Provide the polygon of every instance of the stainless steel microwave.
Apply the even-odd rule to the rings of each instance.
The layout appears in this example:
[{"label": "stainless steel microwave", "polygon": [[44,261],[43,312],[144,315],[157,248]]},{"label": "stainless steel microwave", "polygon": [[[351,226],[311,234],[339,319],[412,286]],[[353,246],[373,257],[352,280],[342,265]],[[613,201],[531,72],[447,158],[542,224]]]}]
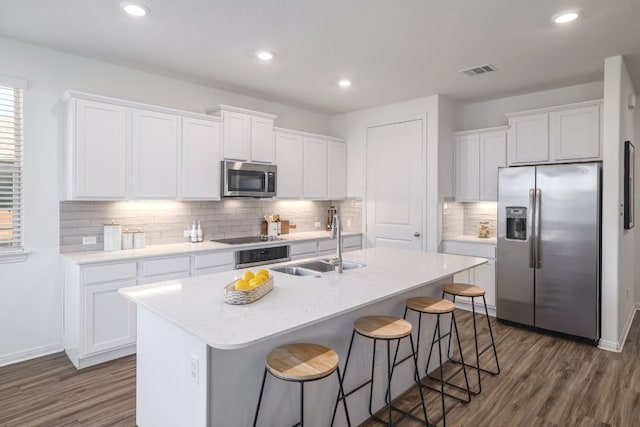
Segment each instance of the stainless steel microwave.
[{"label": "stainless steel microwave", "polygon": [[272,197],[276,196],[276,173],[277,169],[276,165],[261,164],[245,162],[222,161],[222,192],[224,197]]}]

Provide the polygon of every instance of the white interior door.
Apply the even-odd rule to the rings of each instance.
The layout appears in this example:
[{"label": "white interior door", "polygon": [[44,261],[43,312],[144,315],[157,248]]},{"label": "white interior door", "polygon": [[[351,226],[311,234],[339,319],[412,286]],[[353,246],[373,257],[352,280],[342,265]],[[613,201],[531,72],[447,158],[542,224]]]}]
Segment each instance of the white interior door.
[{"label": "white interior door", "polygon": [[422,246],[422,208],[424,200],[424,187],[422,183],[422,161],[423,157],[422,144],[422,119],[369,128],[367,132],[367,145],[366,149],[367,167],[366,196],[367,247],[381,246],[420,250]]}]

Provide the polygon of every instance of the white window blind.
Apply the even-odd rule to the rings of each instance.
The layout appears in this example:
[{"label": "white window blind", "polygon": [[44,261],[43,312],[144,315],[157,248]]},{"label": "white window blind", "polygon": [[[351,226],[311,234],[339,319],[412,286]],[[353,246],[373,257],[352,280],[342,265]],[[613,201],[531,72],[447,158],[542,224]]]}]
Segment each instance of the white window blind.
[{"label": "white window blind", "polygon": [[22,195],[23,125],[22,99],[23,91],[19,88],[0,86],[0,254],[23,251]]}]

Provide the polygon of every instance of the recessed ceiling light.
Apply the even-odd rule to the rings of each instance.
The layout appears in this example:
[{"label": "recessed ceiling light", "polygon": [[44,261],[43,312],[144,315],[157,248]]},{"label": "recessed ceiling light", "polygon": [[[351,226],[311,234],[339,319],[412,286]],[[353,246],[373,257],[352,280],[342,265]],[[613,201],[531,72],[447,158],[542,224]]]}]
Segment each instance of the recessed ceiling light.
[{"label": "recessed ceiling light", "polygon": [[343,88],[347,88],[351,86],[352,84],[351,80],[345,79],[343,79],[338,82],[338,85]]},{"label": "recessed ceiling light", "polygon": [[575,20],[579,17],[581,11],[577,10],[567,10],[569,11],[564,11],[557,14],[552,17],[552,19],[555,23],[559,24],[563,24],[571,22]]},{"label": "recessed ceiling light", "polygon": [[141,17],[147,15],[149,12],[149,8],[143,4],[139,3],[125,1],[120,3],[121,8],[128,14],[137,17]]},{"label": "recessed ceiling light", "polygon": [[273,59],[275,55],[273,52],[265,50],[261,50],[261,51],[256,52],[256,57],[261,60],[264,61],[269,61]]}]

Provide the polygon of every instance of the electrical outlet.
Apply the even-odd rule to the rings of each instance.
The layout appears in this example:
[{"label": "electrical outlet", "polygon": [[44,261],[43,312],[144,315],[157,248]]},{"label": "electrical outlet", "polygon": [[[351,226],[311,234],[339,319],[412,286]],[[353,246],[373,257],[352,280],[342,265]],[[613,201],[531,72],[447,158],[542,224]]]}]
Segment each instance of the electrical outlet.
[{"label": "electrical outlet", "polygon": [[320,221],[316,221],[314,224],[315,228],[321,228],[321,223]]},{"label": "electrical outlet", "polygon": [[347,222],[346,226],[348,227],[346,228],[351,228],[352,224],[351,219],[348,219]]},{"label": "electrical outlet", "polygon": [[86,236],[82,238],[82,244],[85,245],[89,245],[96,244],[97,242],[97,237],[95,236]]},{"label": "electrical outlet", "polygon": [[199,382],[199,359],[196,355],[190,354],[190,373],[192,381],[196,384],[200,383]]},{"label": "electrical outlet", "polygon": [[183,233],[183,237],[187,237],[186,238],[190,237],[190,230],[184,230]]}]

